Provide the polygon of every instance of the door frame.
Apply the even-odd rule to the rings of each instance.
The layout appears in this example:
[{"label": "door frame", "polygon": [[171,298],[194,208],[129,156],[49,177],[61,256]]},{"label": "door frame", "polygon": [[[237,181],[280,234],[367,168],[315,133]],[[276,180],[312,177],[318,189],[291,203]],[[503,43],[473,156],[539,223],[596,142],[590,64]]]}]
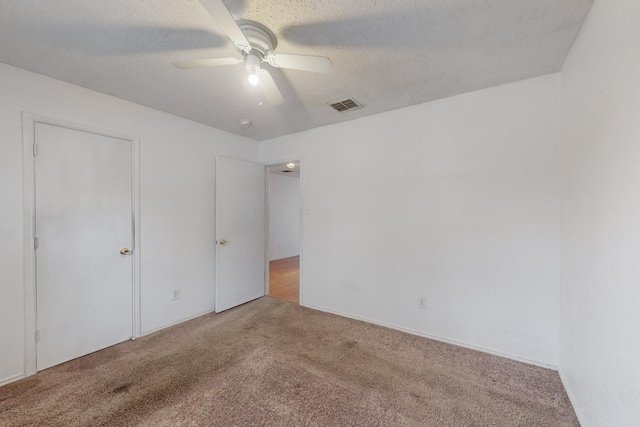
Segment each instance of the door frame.
[{"label": "door frame", "polygon": [[35,236],[35,199],[36,195],[35,186],[35,123],[40,123],[103,136],[125,140],[131,142],[132,198],[133,254],[132,293],[132,339],[140,336],[141,327],[140,322],[140,256],[139,252],[140,242],[140,217],[139,142],[139,138],[117,132],[97,128],[46,116],[31,113],[22,111],[23,175],[23,209],[24,293],[24,316],[25,322],[24,335],[25,377],[35,374],[37,370],[36,360],[37,346],[35,338],[37,321],[36,292],[36,272],[34,240]]},{"label": "door frame", "polygon": [[300,202],[299,218],[300,216],[299,239],[299,299],[298,304],[304,307],[303,300],[303,267],[304,263],[303,250],[303,237],[304,205],[303,180],[304,172],[302,155],[265,163],[265,184],[266,188],[265,201],[265,238],[265,295],[269,294],[270,279],[269,274],[269,258],[268,253],[270,238],[270,227],[269,208],[271,202],[269,188],[269,168],[273,166],[285,164],[292,162],[300,163],[300,180],[299,184]]}]

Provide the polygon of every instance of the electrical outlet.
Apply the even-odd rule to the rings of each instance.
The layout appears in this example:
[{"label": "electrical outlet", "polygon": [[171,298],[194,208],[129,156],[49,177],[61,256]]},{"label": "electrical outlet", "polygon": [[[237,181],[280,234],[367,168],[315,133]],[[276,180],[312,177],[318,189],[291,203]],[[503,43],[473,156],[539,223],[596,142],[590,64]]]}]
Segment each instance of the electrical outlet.
[{"label": "electrical outlet", "polygon": [[174,289],[172,293],[172,300],[178,300],[180,297],[180,289]]},{"label": "electrical outlet", "polygon": [[421,309],[426,309],[426,298],[423,296],[418,298],[418,308]]}]

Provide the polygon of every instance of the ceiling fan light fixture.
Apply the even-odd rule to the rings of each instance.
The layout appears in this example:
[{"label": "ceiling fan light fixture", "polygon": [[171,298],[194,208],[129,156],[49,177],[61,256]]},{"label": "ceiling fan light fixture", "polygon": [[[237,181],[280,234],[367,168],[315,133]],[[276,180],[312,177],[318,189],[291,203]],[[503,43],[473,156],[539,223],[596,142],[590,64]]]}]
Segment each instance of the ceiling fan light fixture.
[{"label": "ceiling fan light fixture", "polygon": [[259,73],[261,69],[260,66],[261,59],[258,55],[251,53],[246,55],[245,66],[245,70],[247,74],[247,80],[249,84],[254,86],[260,83]]},{"label": "ceiling fan light fixture", "polygon": [[253,73],[249,73],[247,77],[248,83],[251,85],[255,86],[259,84],[260,82],[259,76],[257,74]]}]

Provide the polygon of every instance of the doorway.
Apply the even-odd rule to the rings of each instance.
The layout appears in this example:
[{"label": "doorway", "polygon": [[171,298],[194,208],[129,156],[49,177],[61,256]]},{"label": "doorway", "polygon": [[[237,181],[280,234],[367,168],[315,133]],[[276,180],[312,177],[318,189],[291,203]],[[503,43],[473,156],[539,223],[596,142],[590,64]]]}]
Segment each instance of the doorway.
[{"label": "doorway", "polygon": [[269,280],[268,295],[274,298],[300,304],[300,276],[301,222],[301,190],[300,177],[301,169],[299,160],[285,163],[274,165],[268,167],[268,205],[269,219],[268,246],[267,253],[269,264]]}]

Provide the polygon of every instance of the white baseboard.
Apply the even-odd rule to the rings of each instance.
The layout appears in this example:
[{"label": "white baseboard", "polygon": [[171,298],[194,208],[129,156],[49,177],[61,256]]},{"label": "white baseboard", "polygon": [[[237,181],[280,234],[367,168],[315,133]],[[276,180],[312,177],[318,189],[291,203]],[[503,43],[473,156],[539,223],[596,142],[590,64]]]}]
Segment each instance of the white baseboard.
[{"label": "white baseboard", "polygon": [[22,373],[0,380],[0,387],[19,380],[26,378],[26,374]]},{"label": "white baseboard", "polygon": [[153,333],[185,322],[208,314],[216,312],[214,310],[210,310],[210,311],[203,312],[177,321],[169,324],[164,325],[160,327],[147,331],[141,332],[140,338],[141,337],[142,337]]},{"label": "white baseboard", "polygon": [[475,345],[434,335],[428,334],[408,328],[402,327],[396,325],[378,321],[364,317],[338,312],[315,306],[301,303],[300,305],[313,309],[337,315],[378,325],[403,332],[446,343],[486,353],[540,367],[557,371],[558,369],[557,365],[551,364],[544,362],[529,359],[518,356],[502,353],[498,351]]},{"label": "white baseboard", "polygon": [[577,405],[577,401],[571,387],[570,386],[568,381],[560,368],[558,370],[559,375],[564,388],[571,403],[575,414],[578,419],[580,426],[585,427],[588,425],[585,420],[585,418],[582,414],[580,409]]}]

